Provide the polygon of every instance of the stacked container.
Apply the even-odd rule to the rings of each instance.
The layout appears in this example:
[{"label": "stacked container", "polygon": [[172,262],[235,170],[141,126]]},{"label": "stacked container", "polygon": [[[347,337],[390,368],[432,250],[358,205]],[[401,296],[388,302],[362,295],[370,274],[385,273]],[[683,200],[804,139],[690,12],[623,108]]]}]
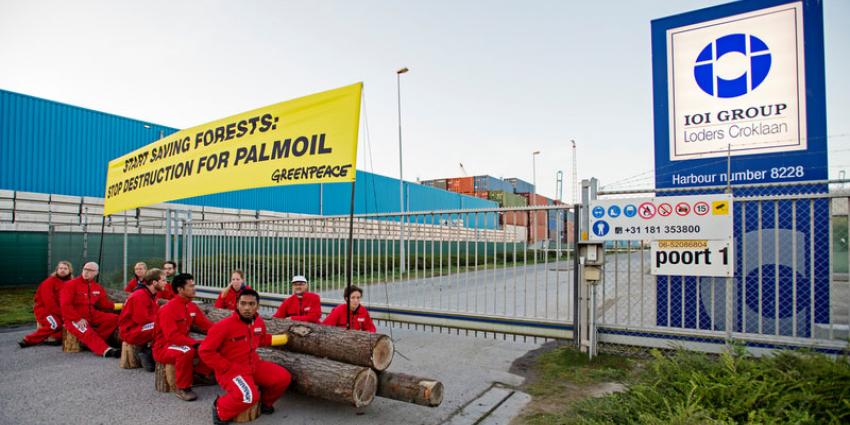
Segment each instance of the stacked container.
[{"label": "stacked container", "polygon": [[534,185],[528,182],[522,180],[518,178],[508,178],[504,180],[509,183],[510,183],[512,191],[517,194],[524,193],[534,193]]}]

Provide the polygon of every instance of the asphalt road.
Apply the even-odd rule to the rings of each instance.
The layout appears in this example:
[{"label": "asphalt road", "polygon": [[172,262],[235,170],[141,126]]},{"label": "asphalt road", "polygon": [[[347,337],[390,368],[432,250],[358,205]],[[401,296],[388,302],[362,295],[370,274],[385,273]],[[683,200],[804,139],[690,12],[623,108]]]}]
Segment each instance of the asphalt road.
[{"label": "asphalt road", "polygon": [[[140,369],[126,370],[118,368],[118,360],[96,357],[89,352],[63,353],[60,347],[42,346],[20,349],[15,342],[33,328],[0,329],[0,424],[87,424],[155,423],[160,424],[211,424],[211,404],[216,395],[224,392],[217,387],[196,387],[199,399],[193,402],[185,402],[170,394],[155,392],[154,375]],[[444,402],[437,408],[423,407],[378,397],[369,407],[361,409],[311,398],[288,391],[275,405],[277,412],[254,421],[257,425],[282,423],[293,424],[441,424],[497,382],[518,386],[523,379],[508,372],[512,361],[537,348],[537,344],[397,329],[392,331],[397,351],[390,370],[440,379],[445,387]],[[379,327],[379,332],[388,333],[388,329]]]}]

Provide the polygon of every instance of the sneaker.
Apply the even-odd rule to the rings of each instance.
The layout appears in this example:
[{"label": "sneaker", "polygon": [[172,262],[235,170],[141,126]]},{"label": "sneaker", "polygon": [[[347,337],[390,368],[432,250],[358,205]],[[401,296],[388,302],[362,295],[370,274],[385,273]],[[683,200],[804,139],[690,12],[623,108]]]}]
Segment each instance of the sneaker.
[{"label": "sneaker", "polygon": [[31,347],[32,345],[26,342],[27,341],[23,339],[17,342],[21,349]]},{"label": "sneaker", "polygon": [[261,414],[265,415],[269,415],[274,414],[275,410],[274,406],[267,406],[263,404],[261,404],[260,409]]},{"label": "sneaker", "polygon": [[121,354],[119,351],[114,348],[109,347],[105,352],[104,350],[103,357],[106,358],[120,358]]},{"label": "sneaker", "polygon": [[217,410],[217,401],[219,397],[216,397],[213,404],[212,405],[212,420],[214,425],[223,425],[230,424],[230,421],[225,421],[221,419],[218,415]]},{"label": "sneaker", "polygon": [[137,357],[141,365],[146,371],[150,372],[154,372],[156,364],[153,358],[152,353],[149,348],[142,348],[137,351]]},{"label": "sneaker", "polygon": [[185,401],[193,401],[197,399],[197,395],[193,392],[191,388],[183,389],[178,388],[173,392],[177,397]]},{"label": "sneaker", "polygon": [[61,340],[49,339],[43,343],[43,345],[52,346],[60,346],[62,345],[62,341]]}]

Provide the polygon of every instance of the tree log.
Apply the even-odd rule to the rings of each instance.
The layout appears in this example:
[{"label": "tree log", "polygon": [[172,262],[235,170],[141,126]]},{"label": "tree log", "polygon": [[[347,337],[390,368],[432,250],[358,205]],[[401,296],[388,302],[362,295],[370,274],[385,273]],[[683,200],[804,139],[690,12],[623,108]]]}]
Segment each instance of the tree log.
[{"label": "tree log", "polygon": [[402,373],[398,373],[383,371],[378,374],[378,387],[376,395],[382,397],[430,407],[435,407],[441,404],[443,396],[443,384],[437,380],[419,377]]},{"label": "tree log", "polygon": [[285,367],[292,375],[292,388],[299,393],[332,401],[350,404],[356,407],[364,407],[371,403],[376,393],[377,385],[377,377],[374,371],[370,368],[352,365],[308,355],[272,349],[262,348],[257,350],[261,358]]},{"label": "tree log", "polygon": [[141,368],[141,364],[137,357],[137,346],[130,344],[124,341],[122,344],[121,356],[119,362],[119,367],[125,369],[130,369]]},{"label": "tree log", "polygon": [[[354,365],[369,367],[381,372],[390,366],[394,352],[393,344],[389,336],[359,331],[353,331],[335,327],[263,316],[269,333],[274,334],[288,334],[289,340],[287,350],[318,356]],[[224,309],[218,309],[208,304],[198,305],[211,321],[217,322],[231,315],[233,311]],[[109,289],[107,293],[114,302],[125,302],[129,294],[122,291]]]},{"label": "tree log", "polygon": [[63,352],[81,352],[81,345],[78,339],[72,334],[63,328]]}]

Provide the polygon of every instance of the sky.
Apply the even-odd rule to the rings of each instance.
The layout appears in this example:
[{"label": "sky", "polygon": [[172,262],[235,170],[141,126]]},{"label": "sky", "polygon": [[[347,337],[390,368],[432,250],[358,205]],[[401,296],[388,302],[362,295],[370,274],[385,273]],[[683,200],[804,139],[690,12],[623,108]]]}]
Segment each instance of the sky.
[{"label": "sky", "polygon": [[[201,1],[0,1],[0,88],[177,128],[186,128],[304,95],[364,81],[363,122],[359,144],[358,169],[399,177],[397,69],[407,66],[411,71],[401,76],[401,101],[404,179],[411,180],[461,176],[460,162],[469,175],[489,175],[534,181],[532,151],[542,152],[535,158],[538,193],[555,197],[557,171],[564,172],[564,200],[572,200],[570,139],[577,141],[578,179],[596,177],[607,187],[652,188],[653,150],[650,20],[722,3],[714,0],[572,1]],[[828,139],[831,178],[850,167],[850,0],[824,0]]]}]

